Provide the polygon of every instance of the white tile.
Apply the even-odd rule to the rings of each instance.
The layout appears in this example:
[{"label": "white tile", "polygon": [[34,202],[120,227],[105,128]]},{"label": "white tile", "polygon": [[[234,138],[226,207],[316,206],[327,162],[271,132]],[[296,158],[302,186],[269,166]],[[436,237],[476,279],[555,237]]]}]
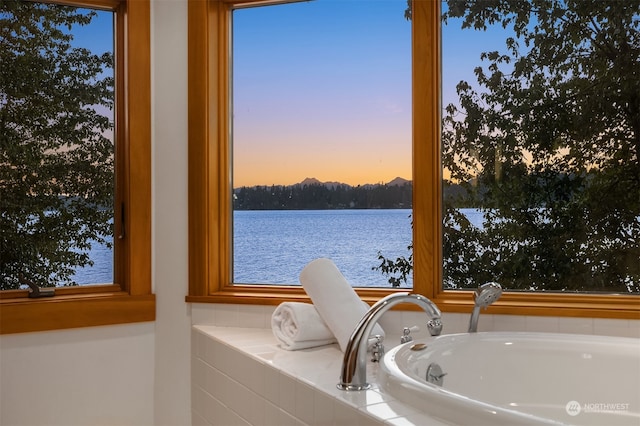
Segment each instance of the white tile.
[{"label": "white tile", "polygon": [[258,343],[258,344],[244,347],[244,349],[249,352],[254,356],[260,359],[264,362],[270,362],[273,358],[276,352],[279,348],[276,344],[272,343],[263,344]]},{"label": "white tile", "polygon": [[192,385],[197,386],[204,388],[205,384],[206,371],[208,366],[200,359],[193,357],[191,359],[191,381]]},{"label": "white tile", "polygon": [[560,332],[559,331],[559,322],[557,317],[531,316],[526,316],[525,319],[526,325],[526,329],[521,331],[537,332],[556,333]]},{"label": "white tile", "polygon": [[395,417],[397,418],[390,419],[385,421],[384,423],[385,425],[398,426],[416,426],[417,424],[406,417]]},{"label": "white tile", "polygon": [[230,346],[243,349],[245,352],[244,348],[258,347],[266,345],[274,345],[276,342],[274,337],[270,330],[255,328],[240,328],[226,327],[228,331],[224,332],[218,331],[215,336]]},{"label": "white tile", "polygon": [[292,353],[291,364],[286,368],[293,373],[302,381],[312,385],[318,385],[322,384],[335,386],[338,382],[342,360],[342,355],[337,351],[332,349],[331,351],[325,351],[321,350],[315,353],[311,352],[304,354],[298,353],[299,357]]},{"label": "white tile", "polygon": [[195,303],[193,305],[192,303],[191,320],[192,325],[215,325],[215,308],[214,304],[206,303],[199,304]]},{"label": "white tile", "polygon": [[640,321],[627,320],[623,319],[613,319],[597,318],[593,320],[594,330],[594,334],[599,335],[619,337],[631,337],[640,338]]},{"label": "white tile", "polygon": [[249,423],[239,415],[232,410],[222,405],[216,405],[215,408],[215,419],[212,424],[215,426],[251,426],[251,424]]},{"label": "white tile", "polygon": [[334,425],[341,426],[350,426],[357,425],[360,417],[358,410],[351,406],[346,404],[339,401],[334,401],[334,407],[333,411],[334,415]]},{"label": "white tile", "polygon": [[263,421],[264,415],[264,400],[260,398],[245,387],[231,378],[224,376],[221,382],[223,389],[220,389],[220,401],[237,415],[241,417],[249,424],[259,424]]},{"label": "white tile", "polygon": [[413,413],[405,416],[389,419],[384,422],[385,425],[396,426],[445,426],[446,424],[441,422],[426,415],[419,413]]},{"label": "white tile", "polygon": [[281,421],[280,426],[305,426],[305,425],[302,421],[298,419],[293,415],[284,411],[281,411],[280,415],[280,419]]},{"label": "white tile", "polygon": [[215,398],[219,399],[223,403],[228,400],[229,396],[226,391],[231,384],[231,380],[227,376],[223,374],[218,370],[212,367],[207,370],[205,390]]},{"label": "white tile", "polygon": [[[478,317],[477,331],[483,332],[496,331],[495,324],[496,319],[497,315],[492,315],[481,312],[479,318]],[[469,323],[467,323],[467,331],[468,329]]]},{"label": "white tile", "polygon": [[191,396],[192,400],[191,401],[192,412],[198,413],[201,418],[205,419],[206,405],[207,398],[209,397],[202,388],[192,385]]},{"label": "white tile", "polygon": [[200,348],[202,333],[198,330],[197,330],[193,328],[191,330],[191,340],[190,338],[191,346],[191,356],[194,357],[199,357],[201,353],[201,349]]},{"label": "white tile", "polygon": [[371,405],[368,405],[363,409],[370,414],[373,415],[382,420],[386,420],[407,415],[408,413],[408,408],[403,404],[396,401],[392,401],[388,402],[384,402]]},{"label": "white tile", "polygon": [[264,387],[262,395],[266,400],[272,403],[277,405],[279,402],[279,382],[281,373],[276,369],[269,366],[263,366],[264,383]]},{"label": "white tile", "polygon": [[592,318],[581,318],[563,317],[559,317],[558,320],[558,330],[560,333],[587,334],[591,335],[594,333],[593,320]]},{"label": "white tile", "polygon": [[347,402],[352,405],[358,407],[365,407],[371,405],[388,402],[394,399],[389,395],[385,395],[381,393],[374,390],[365,390],[363,391],[344,391],[337,397],[341,400]]},{"label": "white tile", "polygon": [[431,318],[422,311],[400,311],[402,318],[402,322],[399,327],[397,331],[398,335],[402,335],[404,327],[417,327],[417,329],[411,331],[411,335],[416,339],[427,337],[430,335],[427,328],[426,324]]},{"label": "white tile", "polygon": [[313,424],[313,420],[315,415],[314,408],[314,398],[315,390],[310,386],[297,380],[295,387],[295,417],[308,424]]},{"label": "white tile", "polygon": [[278,403],[281,408],[291,414],[295,416],[296,410],[296,380],[286,374],[282,373],[279,376],[279,398]]},{"label": "white tile", "polygon": [[233,327],[237,326],[238,322],[238,305],[224,304],[212,304],[215,305],[214,318],[214,323],[216,326],[227,327]]},{"label": "white tile", "polygon": [[627,337],[631,337],[640,338],[640,320],[629,320],[629,336]]},{"label": "white tile", "polygon": [[483,325],[483,321],[488,322],[487,320],[489,316],[487,315],[483,315],[481,310],[478,324],[478,330],[481,331],[526,331],[526,321],[524,316],[508,315],[492,315],[493,321],[493,325],[492,329],[488,330]]},{"label": "white tile", "polygon": [[443,325],[442,334],[448,334],[465,333],[468,331],[470,316],[470,314],[452,313],[443,313],[442,321]]},{"label": "white tile", "polygon": [[382,420],[379,419],[362,411],[358,411],[356,414],[356,421],[353,425],[362,426],[376,426],[380,425],[381,426],[384,424]]},{"label": "white tile", "polygon": [[201,348],[202,352],[201,355],[201,359],[208,364],[212,365],[217,362],[217,346],[220,344],[215,340],[206,336],[202,339]]},{"label": "white tile", "polygon": [[237,325],[238,327],[257,328],[271,328],[271,317],[275,307],[263,305],[240,305],[238,308],[238,320]]},{"label": "white tile", "polygon": [[264,363],[252,358],[248,364],[248,377],[244,383],[251,390],[264,398],[266,391],[266,372],[269,368]]},{"label": "white tile", "polygon": [[256,362],[250,358],[250,357],[243,353],[239,352],[235,349],[229,346],[222,344],[218,344],[216,352],[215,366],[224,374],[230,377],[246,386],[248,383],[253,382],[254,378],[252,375],[254,370],[250,366]]},{"label": "white tile", "polygon": [[194,426],[210,426],[210,425],[203,416],[193,410],[192,409],[191,414],[192,420],[191,425]]},{"label": "white tile", "polygon": [[401,331],[403,326],[402,319],[402,315],[401,311],[386,311],[379,320],[379,324],[383,329],[385,333],[385,336],[394,335],[399,335]]},{"label": "white tile", "polygon": [[236,425],[240,424],[233,414],[229,409],[218,400],[212,397],[208,396],[204,402],[205,408],[204,417],[207,422],[213,425]]},{"label": "white tile", "polygon": [[314,391],[314,415],[312,425],[321,426],[329,425],[333,424],[334,410],[334,398],[319,391]]},{"label": "white tile", "polygon": [[231,408],[251,425],[261,425],[265,424],[265,413],[267,402],[262,398],[256,394],[245,388],[244,389],[240,388],[241,391],[239,399],[234,399],[234,402]]},{"label": "white tile", "polygon": [[282,424],[281,416],[282,410],[278,406],[268,402],[265,402],[265,406],[264,425],[267,426],[281,426]]},{"label": "white tile", "polygon": [[[374,384],[374,390],[359,392],[345,392],[335,389],[343,357],[336,345],[300,351],[286,351],[264,342],[273,341],[272,330],[213,326],[194,326],[192,342],[192,409],[195,414],[193,423],[228,424],[274,424],[298,426],[331,423],[338,425],[373,425],[377,424],[400,425],[440,425],[434,419],[410,409],[380,392],[376,379],[379,365],[367,363],[367,379]],[[524,331],[540,331],[581,332],[589,334],[632,335],[640,338],[640,321],[579,318],[525,317],[498,315],[481,315],[479,324],[491,323],[490,328]],[[467,315],[450,316],[450,322],[458,322],[458,327],[466,327]],[[249,406],[259,406],[258,411],[246,412]],[[217,365],[230,375],[217,370]],[[414,312],[422,318],[425,314]],[[217,342],[214,338],[220,338],[223,342]]]}]

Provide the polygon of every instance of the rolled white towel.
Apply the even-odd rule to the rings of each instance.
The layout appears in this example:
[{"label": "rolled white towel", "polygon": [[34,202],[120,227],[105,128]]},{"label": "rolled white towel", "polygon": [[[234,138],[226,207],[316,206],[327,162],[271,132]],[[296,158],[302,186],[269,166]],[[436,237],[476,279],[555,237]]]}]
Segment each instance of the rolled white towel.
[{"label": "rolled white towel", "polygon": [[308,303],[290,302],[282,302],[275,310],[271,319],[272,330],[281,347],[287,350],[296,350],[336,343],[334,335],[321,318],[314,305]]},{"label": "rolled white towel", "polygon": [[[342,351],[344,352],[350,337],[360,320],[369,309],[369,305],[360,298],[332,261],[326,258],[321,258],[308,263],[300,274],[300,282],[322,318],[337,340]],[[379,335],[384,337],[384,331],[377,323],[373,330],[372,335]]]}]

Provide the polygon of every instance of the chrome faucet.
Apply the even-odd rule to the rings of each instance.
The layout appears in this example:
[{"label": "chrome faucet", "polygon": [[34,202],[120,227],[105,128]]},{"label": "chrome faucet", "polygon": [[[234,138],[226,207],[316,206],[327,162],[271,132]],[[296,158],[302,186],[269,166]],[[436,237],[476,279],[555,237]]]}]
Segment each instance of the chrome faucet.
[{"label": "chrome faucet", "polygon": [[368,340],[374,326],[382,315],[392,307],[402,303],[412,303],[421,307],[430,318],[426,325],[432,337],[440,334],[442,329],[441,312],[436,305],[427,298],[419,294],[399,293],[393,293],[380,300],[370,308],[357,325],[350,338],[345,350],[341,372],[341,377],[338,389],[349,391],[358,390],[364,390],[371,387],[366,381],[366,369]]},{"label": "chrome faucet", "polygon": [[474,293],[474,306],[470,320],[468,332],[470,333],[477,332],[477,326],[481,307],[482,308],[486,308],[498,299],[502,293],[502,287],[497,282],[489,282],[479,286]]}]

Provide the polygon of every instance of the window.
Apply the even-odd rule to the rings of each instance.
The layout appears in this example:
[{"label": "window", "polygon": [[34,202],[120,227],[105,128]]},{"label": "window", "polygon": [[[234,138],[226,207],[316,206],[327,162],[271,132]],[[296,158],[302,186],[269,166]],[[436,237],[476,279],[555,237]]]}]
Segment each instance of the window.
[{"label": "window", "polygon": [[[88,160],[88,167],[104,160],[106,170],[115,162],[115,186],[106,179],[108,185],[114,187],[113,208],[105,209],[108,214],[107,235],[112,232],[108,229],[113,222],[116,236],[113,243],[116,247],[111,284],[102,285],[58,287],[53,297],[30,298],[26,289],[7,290],[0,293],[0,325],[2,333],[9,333],[100,325],[153,320],[155,316],[154,297],[151,292],[150,161],[150,92],[149,1],[95,0],[63,3],[86,14],[91,9],[99,10],[99,15],[113,15],[115,47],[112,62],[115,79],[111,79],[112,88],[115,92],[114,130],[105,125],[100,132],[105,138],[96,137],[97,141],[105,146],[103,157]],[[57,21],[50,14],[40,23],[42,27],[55,26]],[[71,152],[78,147],[72,144],[57,150]],[[115,139],[115,154],[109,140]],[[49,273],[44,279],[55,278],[55,274]],[[84,93],[73,93],[69,96],[80,97]],[[74,203],[73,196],[64,203]],[[73,191],[59,194],[63,197]],[[76,126],[82,126],[84,122],[79,121]]]},{"label": "window", "polygon": [[6,2],[2,11],[3,27],[9,29],[3,38],[2,120],[0,124],[3,143],[0,176],[3,196],[0,200],[0,232],[3,240],[11,243],[0,246],[0,290],[27,288],[27,283],[43,288],[114,283],[113,245],[120,245],[113,237],[114,228],[121,229],[120,218],[115,219],[116,166],[115,155],[114,24],[115,12],[33,2]]},{"label": "window", "polygon": [[[374,268],[380,264],[378,253],[394,259],[410,255],[411,233],[411,22],[405,18],[406,3],[398,0],[316,1],[257,7],[234,8],[232,12],[231,33],[232,104],[230,143],[232,152],[233,220],[233,283],[297,285],[300,272],[307,263],[319,257],[331,258],[352,285],[360,287],[391,287],[387,277]],[[411,275],[399,285],[412,288]]]},{"label": "window", "polygon": [[590,3],[554,1],[541,6],[530,3],[500,7],[486,3],[468,4],[462,7],[444,2],[443,43],[443,165],[445,174],[444,233],[444,288],[471,288],[479,282],[496,281],[510,291],[609,293],[640,295],[640,164],[638,160],[638,128],[640,110],[635,107],[640,81],[634,68],[640,55],[628,45],[638,45],[639,7],[605,2]]},{"label": "window", "polygon": [[[237,5],[274,3],[245,1],[190,1],[189,6],[189,111],[190,283],[189,301],[200,302],[247,303],[278,303],[283,300],[305,300],[302,289],[273,286],[238,285],[231,282],[231,205],[229,126],[229,41],[231,9]],[[474,302],[468,291],[442,289],[442,224],[441,117],[440,90],[441,66],[440,2],[435,1],[413,1],[411,10],[413,66],[412,88],[413,108],[413,252],[414,290],[432,299],[445,311],[468,312]],[[493,312],[523,315],[582,316],[628,318],[638,318],[637,298],[625,295],[561,294],[542,294],[535,292],[510,292],[503,295],[499,303],[490,308]],[[364,300],[373,301],[392,290],[357,289]]]}]

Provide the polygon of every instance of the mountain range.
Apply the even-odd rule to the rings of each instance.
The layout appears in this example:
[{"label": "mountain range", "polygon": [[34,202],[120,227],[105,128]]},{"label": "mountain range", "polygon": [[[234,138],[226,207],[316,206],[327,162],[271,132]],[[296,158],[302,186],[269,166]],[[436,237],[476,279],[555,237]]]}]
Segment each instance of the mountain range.
[{"label": "mountain range", "polygon": [[[323,182],[314,177],[308,177],[300,182],[292,185],[283,185],[286,186],[301,186],[320,185],[332,189],[336,187],[341,186],[353,187],[355,186],[344,183],[333,181],[329,181]],[[381,185],[392,186],[402,186],[406,184],[410,184],[412,182],[401,177],[397,177],[387,183],[371,184],[356,185],[356,186],[365,188],[377,186]],[[281,185],[275,185],[278,186],[283,186]]]},{"label": "mountain range", "polygon": [[387,183],[369,184],[354,186],[336,181],[324,182],[317,179],[308,177],[296,184],[290,185],[258,185],[250,187],[235,188],[233,192],[233,202],[234,210],[265,210],[334,209],[401,208],[411,208],[412,202],[412,185],[411,181],[398,177]]}]

